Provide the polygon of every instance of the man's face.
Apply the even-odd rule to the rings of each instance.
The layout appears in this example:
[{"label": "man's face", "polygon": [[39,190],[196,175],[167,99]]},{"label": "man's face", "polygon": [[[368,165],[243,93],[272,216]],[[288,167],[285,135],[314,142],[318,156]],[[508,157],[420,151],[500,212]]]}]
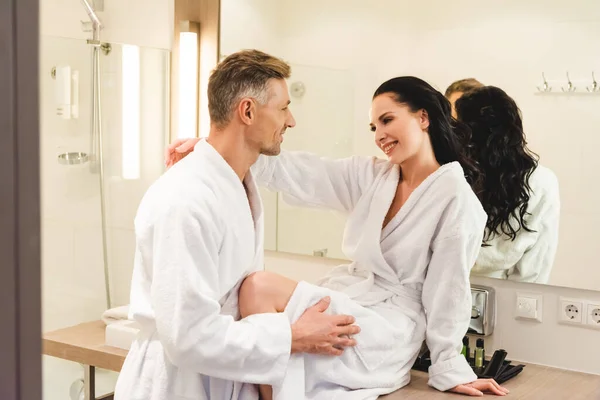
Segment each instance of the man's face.
[{"label": "man's face", "polygon": [[451,94],[448,99],[449,100],[451,104],[452,116],[457,119],[457,115],[455,105],[456,101],[465,93],[462,92],[455,92]]},{"label": "man's face", "polygon": [[278,155],[281,150],[281,144],[283,141],[283,136],[287,128],[294,127],[296,123],[292,114],[289,108],[290,100],[286,81],[281,79],[272,79],[267,83],[268,97],[268,102],[264,105],[257,105],[257,113],[256,124],[253,125],[251,135],[252,139],[258,146],[261,154],[270,155]]}]

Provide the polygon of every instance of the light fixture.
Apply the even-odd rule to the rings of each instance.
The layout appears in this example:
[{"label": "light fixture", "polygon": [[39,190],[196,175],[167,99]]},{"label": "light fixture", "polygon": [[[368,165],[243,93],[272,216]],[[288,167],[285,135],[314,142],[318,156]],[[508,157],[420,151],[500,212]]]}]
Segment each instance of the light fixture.
[{"label": "light fixture", "polygon": [[140,179],[140,54],[138,46],[130,45],[123,45],[122,50],[122,175],[123,179]]},{"label": "light fixture", "polygon": [[184,21],[180,24],[179,45],[178,108],[179,108],[177,138],[193,138],[198,136],[198,90],[199,50],[199,24],[191,21]]}]

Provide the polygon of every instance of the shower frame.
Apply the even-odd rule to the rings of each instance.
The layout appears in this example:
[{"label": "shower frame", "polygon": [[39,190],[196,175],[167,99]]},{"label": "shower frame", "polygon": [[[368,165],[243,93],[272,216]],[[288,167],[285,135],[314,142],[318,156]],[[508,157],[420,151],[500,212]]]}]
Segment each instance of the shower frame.
[{"label": "shower frame", "polygon": [[103,25],[96,12],[103,11],[103,1],[80,0],[84,7],[90,20],[85,26],[91,24],[92,38],[87,40],[87,44],[91,46],[92,50],[92,83],[91,87],[92,99],[90,125],[90,147],[89,164],[90,172],[99,176],[99,182],[101,217],[103,264],[105,286],[106,306],[109,310],[112,306],[110,286],[110,275],[108,259],[108,245],[107,222],[105,198],[105,183],[102,121],[100,59],[102,53],[108,54],[111,45],[101,42],[100,35]]}]

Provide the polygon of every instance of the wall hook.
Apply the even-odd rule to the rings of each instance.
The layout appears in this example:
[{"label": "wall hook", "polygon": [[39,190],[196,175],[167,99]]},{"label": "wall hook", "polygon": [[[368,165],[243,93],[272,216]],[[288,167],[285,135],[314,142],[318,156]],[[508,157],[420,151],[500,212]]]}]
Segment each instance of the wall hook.
[{"label": "wall hook", "polygon": [[542,71],[543,83],[542,88],[538,87],[540,86],[537,87],[538,91],[543,92],[550,92],[552,89],[549,85],[545,77],[545,75]]},{"label": "wall hook", "polygon": [[568,70],[566,74],[567,76],[567,86],[566,90],[564,87],[561,88],[563,92],[572,92],[576,91],[576,88],[571,81],[569,75]]},{"label": "wall hook", "polygon": [[597,82],[594,75],[594,73],[592,70],[592,86],[587,87],[588,92],[592,92],[591,93],[600,91],[600,87]]}]

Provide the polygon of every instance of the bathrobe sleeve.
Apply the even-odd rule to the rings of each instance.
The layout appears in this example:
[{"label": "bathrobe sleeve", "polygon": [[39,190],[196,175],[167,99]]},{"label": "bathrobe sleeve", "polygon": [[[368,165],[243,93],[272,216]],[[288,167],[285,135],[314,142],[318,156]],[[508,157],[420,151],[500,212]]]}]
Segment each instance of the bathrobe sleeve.
[{"label": "bathrobe sleeve", "polygon": [[252,166],[252,173],[258,185],[283,194],[283,199],[289,204],[297,206],[327,208],[343,212],[348,212],[352,210],[365,189],[373,182],[378,169],[383,165],[381,160],[372,157],[353,157],[338,159],[332,159],[305,152],[294,151],[290,152],[282,151],[279,156],[260,156],[256,163]]},{"label": "bathrobe sleeve", "polygon": [[534,209],[527,211],[529,212],[533,223],[527,225],[535,231],[536,239],[532,246],[525,251],[522,257],[508,275],[508,279],[519,282],[526,282],[546,284],[549,280],[557,249],[558,242],[560,211],[560,203],[558,187],[558,181],[549,183],[544,187],[545,192],[543,197],[538,203]]},{"label": "bathrobe sleeve", "polygon": [[290,323],[286,315],[281,313],[257,314],[236,322],[232,316],[220,314],[219,291],[219,248],[223,237],[219,229],[220,223],[210,211],[216,209],[215,205],[195,205],[181,204],[162,211],[162,215],[157,217],[152,233],[153,277],[151,289],[151,298],[159,338],[170,361],[180,369],[228,380],[274,385],[278,384],[283,380],[291,348],[291,332]]},{"label": "bathrobe sleeve", "polygon": [[429,385],[441,391],[446,391],[460,384],[464,384],[475,381],[477,377],[465,358],[460,353],[462,346],[462,339],[469,328],[472,303],[469,276],[470,270],[477,256],[483,235],[483,228],[481,235],[476,234],[460,233],[435,241],[432,245],[432,254],[423,287],[422,299],[426,312],[427,325],[426,330],[426,342],[431,354],[432,365],[429,369]]}]

